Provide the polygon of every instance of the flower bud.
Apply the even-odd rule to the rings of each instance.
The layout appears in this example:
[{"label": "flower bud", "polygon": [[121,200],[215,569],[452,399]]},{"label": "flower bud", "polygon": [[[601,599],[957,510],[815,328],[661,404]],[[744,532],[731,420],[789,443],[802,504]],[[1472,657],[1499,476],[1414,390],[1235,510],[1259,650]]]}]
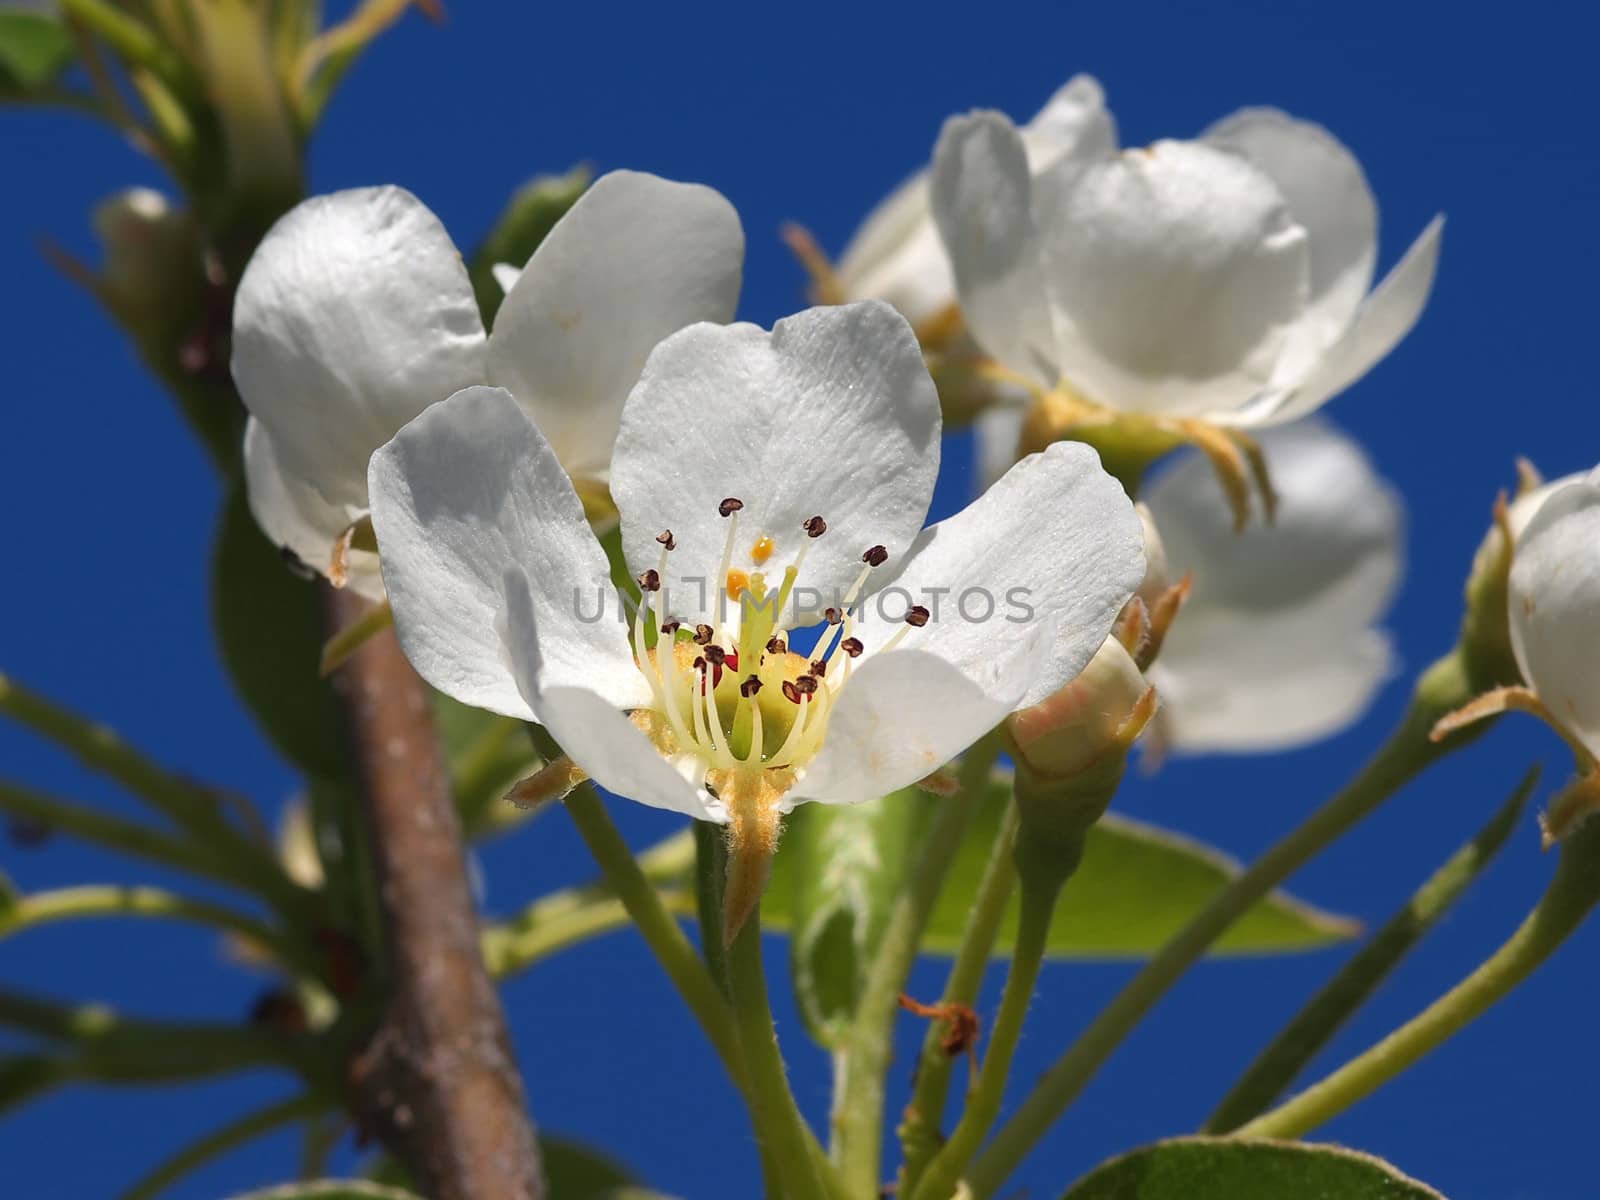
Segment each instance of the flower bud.
[{"label": "flower bud", "polygon": [[1085,669],[1069,684],[1040,703],[1012,714],[1005,723],[1005,735],[1019,771],[1050,779],[1063,779],[1077,774],[1109,755],[1122,758],[1154,711],[1152,691],[1126,649],[1114,638],[1108,638]]},{"label": "flower bud", "polygon": [[196,287],[201,261],[200,241],[190,214],[173,206],[162,194],[147,188],[131,188],[109,196],[96,207],[91,220],[102,246],[102,264],[97,283],[103,298],[126,320],[133,321],[178,308]]},{"label": "flower bud", "polygon": [[1520,482],[1517,496],[1508,504],[1503,496],[1496,502],[1494,522],[1477,550],[1465,590],[1466,605],[1460,637],[1461,651],[1473,686],[1480,691],[1522,683],[1522,675],[1513,656],[1507,606],[1507,586],[1515,542],[1539,508],[1558,489],[1583,477],[1577,473],[1544,485],[1531,465],[1519,463]]}]

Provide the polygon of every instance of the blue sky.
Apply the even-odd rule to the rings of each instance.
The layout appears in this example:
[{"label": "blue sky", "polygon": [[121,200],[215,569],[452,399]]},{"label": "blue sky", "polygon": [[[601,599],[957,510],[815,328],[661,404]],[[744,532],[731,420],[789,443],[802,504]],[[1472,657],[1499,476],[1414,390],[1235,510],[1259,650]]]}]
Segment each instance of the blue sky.
[{"label": "blue sky", "polygon": [[[1410,674],[1452,642],[1465,568],[1518,452],[1558,475],[1600,460],[1593,360],[1600,170],[1594,137],[1593,17],[1577,7],[1352,3],[861,5],[536,6],[460,3],[442,30],[413,17],[356,69],[313,146],[314,188],[397,181],[418,193],[471,246],[521,179],[583,160],[713,184],[738,206],[750,240],[742,317],[766,323],[802,305],[802,277],[775,236],[780,221],[799,218],[836,250],[870,205],[927,156],[944,116],[977,105],[1028,115],[1073,72],[1099,75],[1128,144],[1193,133],[1239,105],[1269,103],[1325,123],[1361,156],[1381,205],[1384,268],[1437,210],[1449,215],[1436,294],[1419,327],[1392,357],[1327,411],[1361,440],[1408,501],[1410,564],[1390,623]],[[88,252],[87,210],[113,188],[157,175],[113,135],[63,117],[5,112],[0,125],[11,185],[0,190],[0,323],[7,429],[0,441],[0,668],[109,722],[171,765],[276,806],[293,782],[236,705],[211,648],[203,580],[217,487],[166,401],[91,302],[42,262],[39,236]],[[690,1197],[750,1195],[755,1161],[747,1124],[688,1018],[637,941],[626,934],[589,945],[517,980],[505,993],[536,1116],[551,1129],[605,1144],[660,1189]],[[1592,1193],[1593,980],[1600,930],[1590,928],[1506,1005],[1325,1134],[1384,1155],[1457,1200],[1572,1200]],[[1103,1156],[1198,1123],[1246,1055],[1339,963],[1338,952],[1289,959],[1205,964],[1122,1049],[1018,1180],[1047,1198]],[[1516,718],[1412,788],[1295,880],[1302,896],[1379,921],[1498,803],[1530,761],[1546,762],[1551,784],[1570,768],[1554,738]],[[67,1091],[0,1125],[0,1158],[16,1195],[104,1196],[207,1127],[286,1091],[284,1081],[263,1077],[168,1092]],[[226,1018],[246,1011],[260,983],[230,966],[206,934],[146,924],[61,926],[0,945],[0,984],[119,1004],[137,1014]],[[1263,758],[1183,761],[1126,788],[1117,807],[1250,856],[1341,782],[1399,715],[1407,684],[1396,679],[1359,727],[1307,751]],[[1324,1069],[1371,1042],[1469,970],[1519,922],[1553,869],[1528,821],[1491,872],[1322,1058]],[[588,874],[581,847],[558,812],[490,848],[482,861],[493,911]],[[1014,1078],[1027,1083],[1129,975],[1127,966],[1047,967]],[[0,845],[0,862],[25,888],[156,876],[59,839],[34,852]],[[114,808],[123,803],[105,785],[10,729],[0,728],[0,774]],[[288,1176],[295,1146],[270,1139],[195,1176],[174,1196],[209,1197]],[[828,1105],[827,1061],[805,1038],[781,980],[779,1019],[804,1107],[819,1119]],[[628,805],[623,827],[642,844],[672,830],[673,819]],[[923,965],[914,991],[936,992],[942,971]]]}]

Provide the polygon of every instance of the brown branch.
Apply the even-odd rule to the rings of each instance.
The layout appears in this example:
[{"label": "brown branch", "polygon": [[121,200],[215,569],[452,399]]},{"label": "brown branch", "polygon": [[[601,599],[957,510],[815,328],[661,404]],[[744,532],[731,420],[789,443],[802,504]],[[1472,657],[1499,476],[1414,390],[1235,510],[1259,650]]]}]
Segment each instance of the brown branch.
[{"label": "brown branch", "polygon": [[[432,1200],[540,1200],[545,1195],[537,1149],[501,1006],[483,964],[460,829],[424,686],[404,658],[391,629],[369,639],[340,669],[334,681],[345,703],[375,867],[387,945],[387,1007],[378,1030],[352,1072],[356,1106],[362,1120],[408,1168],[418,1189]],[[329,629],[341,628],[362,615],[366,604],[351,593],[328,590]]]}]

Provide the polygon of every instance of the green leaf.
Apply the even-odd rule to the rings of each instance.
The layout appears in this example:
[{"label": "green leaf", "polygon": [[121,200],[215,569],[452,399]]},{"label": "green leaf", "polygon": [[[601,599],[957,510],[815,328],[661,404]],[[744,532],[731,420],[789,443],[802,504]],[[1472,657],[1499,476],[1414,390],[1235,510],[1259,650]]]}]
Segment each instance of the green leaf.
[{"label": "green leaf", "polygon": [[279,551],[261,533],[250,514],[242,484],[236,484],[224,505],[212,553],[212,607],[220,653],[238,693],[276,748],[298,768],[327,780],[343,780],[347,773],[342,716],[330,684],[318,675],[324,628],[315,584],[292,573]]},{"label": "green leaf", "polygon": [[517,191],[471,259],[469,271],[485,324],[489,327],[505,294],[492,273],[497,264],[506,264],[521,270],[554,225],[576,201],[590,183],[591,173],[587,167],[579,165],[561,176],[538,176]]},{"label": "green leaf", "polygon": [[[633,1177],[623,1168],[601,1152],[579,1141],[540,1135],[539,1146],[547,1185],[547,1194],[555,1200],[621,1200],[625,1196],[643,1197],[649,1194],[636,1191]],[[404,1169],[392,1158],[386,1155],[376,1160],[366,1172],[370,1179],[379,1183],[403,1188],[410,1182]]]},{"label": "green leaf", "polygon": [[[1240,871],[1237,864],[1224,854],[1177,834],[1109,813],[1089,831],[1082,864],[1063,892],[1049,938],[1048,956],[1075,959],[1138,958],[1155,952]],[[842,830],[874,831],[849,868],[858,874],[886,873],[891,881],[851,879],[848,886],[870,897],[869,904],[894,887],[913,851],[914,835],[939,798],[913,790],[843,810],[852,819]],[[1254,905],[1219,942],[1216,953],[1280,953],[1318,948],[1350,938],[1360,929],[1356,922],[1320,910],[1279,892]],[[951,955],[956,949],[1009,795],[1010,779],[997,777],[961,848],[929,924],[923,951]],[[834,811],[814,804],[797,810],[781,843],[762,916],[765,929],[792,928],[798,913],[808,918],[812,937],[827,932],[816,928],[814,885],[805,878],[819,861],[805,823],[813,813]],[[1015,901],[1000,929],[996,953],[1008,954],[1017,934]]]},{"label": "green leaf", "polygon": [[1444,1200],[1441,1194],[1373,1156],[1339,1147],[1287,1142],[1247,1141],[1194,1137],[1155,1143],[1109,1161],[1072,1186],[1062,1200]]},{"label": "green leaf", "polygon": [[[926,796],[901,794],[879,803],[847,806],[809,805],[797,809],[787,820],[782,843],[783,879],[774,878],[769,897],[787,897],[791,944],[791,973],[802,1013],[813,1036],[825,1046],[833,1046],[846,1032],[891,907],[904,884],[917,847],[934,811]],[[770,906],[764,901],[762,916],[766,919]]]},{"label": "green leaf", "polygon": [[0,9],[0,96],[35,94],[49,85],[70,66],[75,56],[74,44],[70,33],[63,23],[50,14],[19,6],[3,5]]},{"label": "green leaf", "polygon": [[236,1195],[231,1200],[422,1200],[414,1192],[362,1180],[321,1180],[284,1185]]},{"label": "green leaf", "polygon": [[1505,844],[1536,784],[1539,772],[1536,768],[1528,772],[1509,799],[1473,839],[1457,851],[1323,988],[1318,991],[1251,1064],[1205,1124],[1205,1133],[1234,1130],[1267,1109],[1398,964],[1468,888]]}]

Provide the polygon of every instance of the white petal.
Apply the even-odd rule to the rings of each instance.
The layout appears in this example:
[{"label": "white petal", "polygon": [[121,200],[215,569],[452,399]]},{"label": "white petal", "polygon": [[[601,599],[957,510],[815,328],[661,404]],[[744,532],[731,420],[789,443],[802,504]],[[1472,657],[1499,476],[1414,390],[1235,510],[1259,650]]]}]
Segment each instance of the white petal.
[{"label": "white petal", "polygon": [[[764,575],[773,587],[809,540],[798,586],[811,589],[811,608],[833,604],[860,572],[862,552],[879,543],[897,558],[922,528],[939,463],[940,405],[915,337],[905,319],[882,301],[866,301],[835,307],[810,309],[778,322],[770,334],[752,325],[690,327],[665,341],[652,356],[624,411],[611,477],[628,564],[635,573],[657,566],[660,548],[655,539],[666,528],[677,541],[666,577],[672,614],[683,619],[709,615],[724,592],[721,563],[731,523],[717,512],[725,497],[742,500],[730,567]],[[801,525],[818,514],[828,522],[824,536],[808,540]],[[751,551],[759,537],[771,538],[771,555],[761,561]]]},{"label": "white petal", "polygon": [[969,331],[988,354],[1048,387],[1057,382],[1050,314],[1042,271],[1041,253],[1032,215],[1033,191],[1024,139],[1006,116],[996,112],[977,112],[947,120],[936,148],[931,181],[931,205],[939,232],[951,261],[962,311]]},{"label": "white petal", "polygon": [[1280,424],[1299,419],[1320,407],[1335,395],[1354,384],[1393,349],[1413,328],[1426,305],[1434,280],[1443,225],[1443,216],[1434,218],[1400,260],[1362,305],[1345,335],[1329,349],[1312,373],[1288,397],[1269,398],[1238,413],[1238,424]]},{"label": "white petal", "polygon": [[1239,111],[1210,127],[1204,140],[1241,154],[1268,175],[1286,198],[1292,218],[1308,232],[1310,300],[1279,369],[1280,377],[1297,382],[1318,356],[1344,333],[1370,288],[1376,259],[1378,215],[1376,204],[1359,162],[1341,142],[1320,125],[1295,119],[1274,108],[1252,108]]},{"label": "white petal", "polygon": [[1047,256],[1061,372],[1079,391],[1112,408],[1194,415],[1225,411],[1248,402],[1266,385],[1306,300],[1309,272],[1305,231],[1294,221],[1281,192],[1265,174],[1237,156],[1202,144],[1165,141],[1096,165],[1063,164],[1037,180],[1036,218]]},{"label": "white petal", "polygon": [[1394,656],[1387,636],[1373,629],[1315,639],[1278,639],[1268,621],[1252,627],[1241,625],[1225,643],[1198,647],[1198,653],[1171,659],[1165,645],[1150,675],[1161,702],[1162,733],[1172,751],[1194,753],[1223,752],[1246,753],[1285,750],[1333,735],[1359,719],[1379,689],[1394,674]]},{"label": "white petal", "polygon": [[[363,509],[329,504],[314,487],[284,469],[271,434],[252,416],[247,424],[244,440],[244,461],[248,500],[253,517],[271,542],[292,552],[305,566],[327,575],[337,538],[354,522],[366,514]],[[368,599],[381,600],[385,595],[376,554],[352,549],[347,554],[348,586]]]},{"label": "white petal", "polygon": [[498,311],[489,348],[489,381],[514,393],[573,476],[605,477],[623,404],[653,347],[669,334],[697,321],[731,321],[738,301],[744,246],[742,230],[734,208],[715,190],[629,171],[614,171],[596,181],[548,233]]},{"label": "white petal", "polygon": [[1586,480],[1561,489],[1548,499],[1529,522],[1516,546],[1510,577],[1508,608],[1514,652],[1525,680],[1568,731],[1600,758],[1600,472],[1599,468]]},{"label": "white petal", "polygon": [[513,679],[501,628],[506,570],[525,569],[534,584],[533,602],[543,641],[548,686],[583,686],[620,709],[645,703],[650,693],[633,660],[602,550],[591,531],[571,482],[548,444],[506,391],[475,386],[429,408],[373,456],[370,474],[374,525],[380,547],[383,573],[403,650],[421,675],[436,688],[464,703],[524,719],[535,718]]},{"label": "white petal", "polygon": [[[857,612],[857,633],[870,655],[903,627],[904,614],[914,604],[927,608],[932,616],[924,628],[911,630],[899,645],[947,660],[973,681],[985,680],[998,668],[1009,681],[1020,681],[1022,703],[1034,704],[1063,686],[1090,661],[1146,572],[1141,523],[1120,484],[1104,472],[1093,449],[1077,443],[1058,443],[1021,461],[964,511],[924,531],[891,584],[868,597]],[[1039,630],[1047,631],[1043,651],[1034,648]]]},{"label": "white petal", "polygon": [[955,285],[949,261],[932,220],[929,204],[928,172],[923,169],[901,184],[867,217],[840,257],[835,274],[848,299],[881,299],[892,305],[914,323],[941,312],[955,301]]},{"label": "white petal", "polygon": [[1103,90],[1096,78],[1080,73],[1059,89],[1021,131],[1031,172],[1037,175],[1068,156],[1104,158],[1115,152],[1118,144],[1114,121],[1105,107]]},{"label": "white petal", "polygon": [[[783,802],[785,812],[805,800],[844,804],[863,802],[907,786],[932,773],[1000,723],[1022,701],[1022,677],[991,666],[977,681],[934,654],[897,650],[863,662],[849,677],[833,706],[823,748]],[[1035,652],[1044,653],[1049,632],[1035,626],[1030,644]]]},{"label": "white petal", "polygon": [[[569,758],[602,787],[616,795],[700,819],[726,821],[725,809],[700,787],[686,780],[664,759],[644,733],[603,697],[571,680],[565,669],[546,660],[550,631],[541,612],[542,605],[525,572],[513,568],[505,578],[506,633],[512,667],[528,707],[540,714],[539,718]],[[568,679],[565,685],[551,681]]]},{"label": "white petal", "polygon": [[1146,496],[1174,575],[1186,570],[1193,574],[1193,592],[1163,643],[1158,666],[1179,749],[1276,749],[1330,734],[1358,716],[1391,669],[1388,640],[1372,629],[1387,610],[1400,577],[1403,557],[1403,510],[1397,496],[1373,470],[1358,445],[1319,421],[1265,432],[1262,441],[1280,503],[1272,526],[1256,520],[1237,534],[1208,464],[1196,454],[1157,480]]},{"label": "white petal", "polygon": [[1587,473],[1577,472],[1543,484],[1518,497],[1508,506],[1507,521],[1513,540],[1519,539],[1533,517],[1550,497],[1567,486],[1584,480]]},{"label": "white petal", "polygon": [[279,220],[261,243],[244,272],[234,306],[232,373],[245,404],[271,433],[283,466],[314,486],[332,503],[366,506],[366,465],[372,452],[426,406],[484,379],[484,335],[476,301],[462,259],[438,219],[411,194],[394,186],[345,191],[304,201]]},{"label": "white petal", "polygon": [[509,263],[495,263],[491,268],[491,273],[504,294],[512,290],[522,273],[522,268]]}]

